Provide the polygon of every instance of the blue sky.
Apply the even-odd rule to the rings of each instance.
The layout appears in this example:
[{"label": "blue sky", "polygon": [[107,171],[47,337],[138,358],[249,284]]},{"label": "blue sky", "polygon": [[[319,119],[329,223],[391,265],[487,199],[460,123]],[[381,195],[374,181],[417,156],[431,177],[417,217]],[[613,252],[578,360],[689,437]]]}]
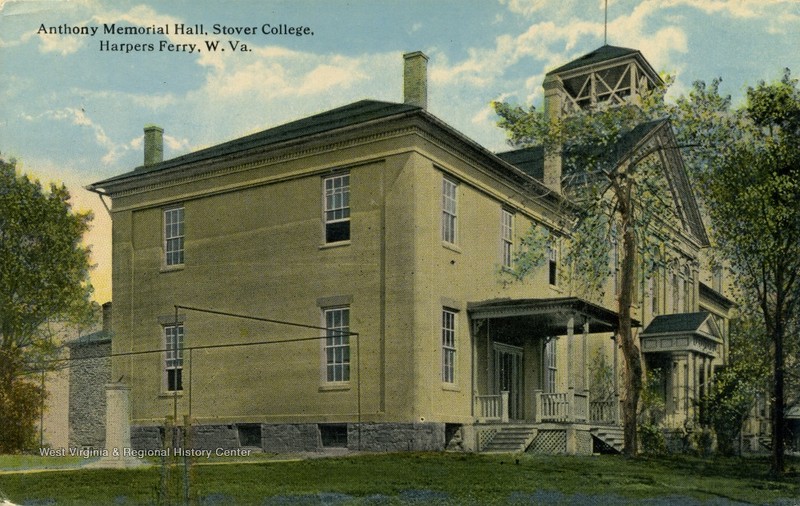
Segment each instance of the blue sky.
[{"label": "blue sky", "polygon": [[[402,101],[402,53],[422,49],[429,57],[429,111],[491,150],[504,150],[504,134],[496,126],[489,102],[499,99],[525,104],[539,104],[544,73],[603,44],[605,0],[352,0],[236,1],[0,0],[0,154],[17,158],[20,168],[45,180],[63,181],[72,189],[76,208],[92,208],[97,219],[86,240],[94,249],[96,298],[102,302],[110,299],[110,221],[99,199],[81,187],[142,164],[142,127],[152,122],[165,128],[165,157],[169,158],[364,98]],[[696,79],[723,78],[723,91],[740,100],[747,86],[779,78],[786,66],[800,76],[800,0],[608,0],[608,44],[639,49],[657,70],[676,75],[672,96],[685,93]],[[214,23],[234,27],[258,27],[255,35],[102,35],[104,23],[122,27],[202,24],[210,33]],[[262,35],[259,29],[263,24],[311,27],[314,36]],[[100,27],[96,36],[38,34],[41,26]],[[156,50],[130,53],[100,51],[102,39],[112,43],[153,43]],[[241,40],[251,51],[208,52],[204,49],[203,40]],[[200,53],[158,51],[159,41],[200,44]]]}]

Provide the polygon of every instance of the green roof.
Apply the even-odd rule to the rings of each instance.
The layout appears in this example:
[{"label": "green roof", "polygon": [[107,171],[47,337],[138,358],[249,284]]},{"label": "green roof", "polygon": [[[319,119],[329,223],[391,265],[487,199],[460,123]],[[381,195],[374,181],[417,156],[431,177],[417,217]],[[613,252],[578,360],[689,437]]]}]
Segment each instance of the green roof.
[{"label": "green roof", "polygon": [[132,171],[90,185],[88,189],[95,189],[136,177],[190,164],[243,152],[256,148],[260,148],[307,137],[395,115],[423,111],[420,107],[406,104],[385,102],[372,100],[362,100],[357,102],[271,128],[181,156],[150,165],[138,167]]},{"label": "green roof", "polygon": [[597,49],[580,57],[557,68],[547,73],[546,75],[556,74],[575,69],[631,55],[640,54],[638,50],[627,48],[608,45],[604,45]]},{"label": "green roof", "polygon": [[696,312],[692,313],[683,313],[657,316],[648,326],[643,333],[642,336],[657,334],[676,333],[687,333],[696,332],[711,315],[707,312]]},{"label": "green roof", "polygon": [[88,334],[78,337],[78,338],[67,343],[68,347],[80,346],[84,346],[94,344],[111,343],[111,335],[102,330]]}]

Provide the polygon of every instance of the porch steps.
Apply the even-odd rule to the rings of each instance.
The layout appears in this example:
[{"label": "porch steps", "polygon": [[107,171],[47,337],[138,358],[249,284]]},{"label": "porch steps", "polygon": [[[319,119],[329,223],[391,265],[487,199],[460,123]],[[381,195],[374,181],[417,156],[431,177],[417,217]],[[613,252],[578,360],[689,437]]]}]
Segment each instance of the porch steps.
[{"label": "porch steps", "polygon": [[488,453],[513,453],[524,452],[533,441],[538,433],[538,429],[532,426],[524,425],[510,425],[500,428],[488,444],[484,447],[483,452]]},{"label": "porch steps", "polygon": [[602,453],[606,452],[615,453],[622,453],[624,446],[624,433],[621,427],[610,427],[595,427],[590,430],[591,434],[596,441],[595,447],[600,447]]}]

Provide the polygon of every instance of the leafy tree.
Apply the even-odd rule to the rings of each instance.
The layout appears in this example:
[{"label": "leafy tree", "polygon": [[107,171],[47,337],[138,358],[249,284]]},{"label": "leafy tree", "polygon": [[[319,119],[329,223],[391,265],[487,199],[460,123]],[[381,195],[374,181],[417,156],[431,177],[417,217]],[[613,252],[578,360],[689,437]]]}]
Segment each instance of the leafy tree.
[{"label": "leafy tree", "polygon": [[768,340],[763,331],[763,326],[750,315],[733,321],[729,335],[730,355],[724,368],[715,375],[714,388],[707,396],[703,412],[707,422],[713,427],[717,437],[718,451],[725,455],[732,455],[736,453],[743,425],[754,407],[766,384],[765,379],[769,376],[770,359],[762,353]]},{"label": "leafy tree", "polygon": [[[574,291],[590,298],[602,297],[606,283],[612,274],[610,266],[610,245],[619,245],[618,334],[623,355],[624,379],[623,418],[626,454],[632,456],[637,454],[637,409],[643,386],[643,367],[637,338],[632,331],[632,308],[643,274],[648,275],[671,260],[672,229],[681,227],[671,199],[671,192],[663,170],[666,152],[677,146],[660,143],[664,138],[671,139],[669,124],[662,116],[665,110],[663,103],[664,86],[643,94],[638,104],[585,110],[557,118],[551,118],[532,107],[528,109],[503,103],[493,104],[512,145],[520,147],[542,145],[547,156],[559,156],[562,162],[566,213],[575,219],[566,227],[569,245],[565,260],[570,272]],[[521,279],[541,264],[541,245],[552,240],[553,234],[535,227],[525,240],[515,262],[515,275]],[[637,272],[638,265],[644,265],[644,272]]]},{"label": "leafy tree", "polygon": [[[800,147],[800,91],[787,68],[780,82],[762,83],[748,89],[746,103],[735,110],[730,110],[730,99],[719,95],[719,79],[708,88],[704,83],[696,83],[691,94],[677,103],[674,114],[691,120],[679,122],[692,126],[679,133],[698,147],[692,154],[705,204],[713,224],[713,238],[721,254],[730,264],[742,293],[742,305],[756,309],[771,343],[772,367],[773,446],[772,473],[780,476],[784,470],[787,353],[787,346],[795,346],[800,296]],[[796,355],[788,355],[790,360],[797,361]]]},{"label": "leafy tree", "polygon": [[83,235],[88,229],[92,214],[73,212],[69,200],[70,196],[65,186],[52,184],[46,192],[40,183],[17,173],[15,161],[6,162],[0,158],[0,428],[0,452],[18,452],[30,445],[39,405],[44,394],[35,384],[24,379],[27,373],[52,368],[50,360],[58,354],[58,344],[53,338],[52,322],[80,322],[91,317],[89,273],[89,249],[79,245]]}]

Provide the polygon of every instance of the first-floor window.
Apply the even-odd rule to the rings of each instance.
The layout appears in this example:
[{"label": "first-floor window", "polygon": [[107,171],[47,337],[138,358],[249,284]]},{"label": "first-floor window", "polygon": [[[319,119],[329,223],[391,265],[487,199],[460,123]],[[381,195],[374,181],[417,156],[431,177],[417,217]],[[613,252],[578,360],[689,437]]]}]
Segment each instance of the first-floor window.
[{"label": "first-floor window", "polygon": [[325,350],[326,372],[326,382],[342,382],[349,381],[350,375],[349,314],[349,307],[324,309],[325,327],[326,327]]},{"label": "first-floor window", "polygon": [[554,393],[556,390],[556,374],[557,370],[556,353],[556,339],[550,339],[545,346],[545,357],[544,380],[544,389],[546,393]]},{"label": "first-floor window", "polygon": [[182,324],[177,325],[167,326],[164,327],[166,350],[166,355],[165,366],[167,391],[173,392],[183,390],[182,383],[183,353],[184,329]]},{"label": "first-floor window", "polygon": [[456,314],[453,310],[444,309],[442,312],[442,381],[446,383],[455,383],[456,336]]}]

